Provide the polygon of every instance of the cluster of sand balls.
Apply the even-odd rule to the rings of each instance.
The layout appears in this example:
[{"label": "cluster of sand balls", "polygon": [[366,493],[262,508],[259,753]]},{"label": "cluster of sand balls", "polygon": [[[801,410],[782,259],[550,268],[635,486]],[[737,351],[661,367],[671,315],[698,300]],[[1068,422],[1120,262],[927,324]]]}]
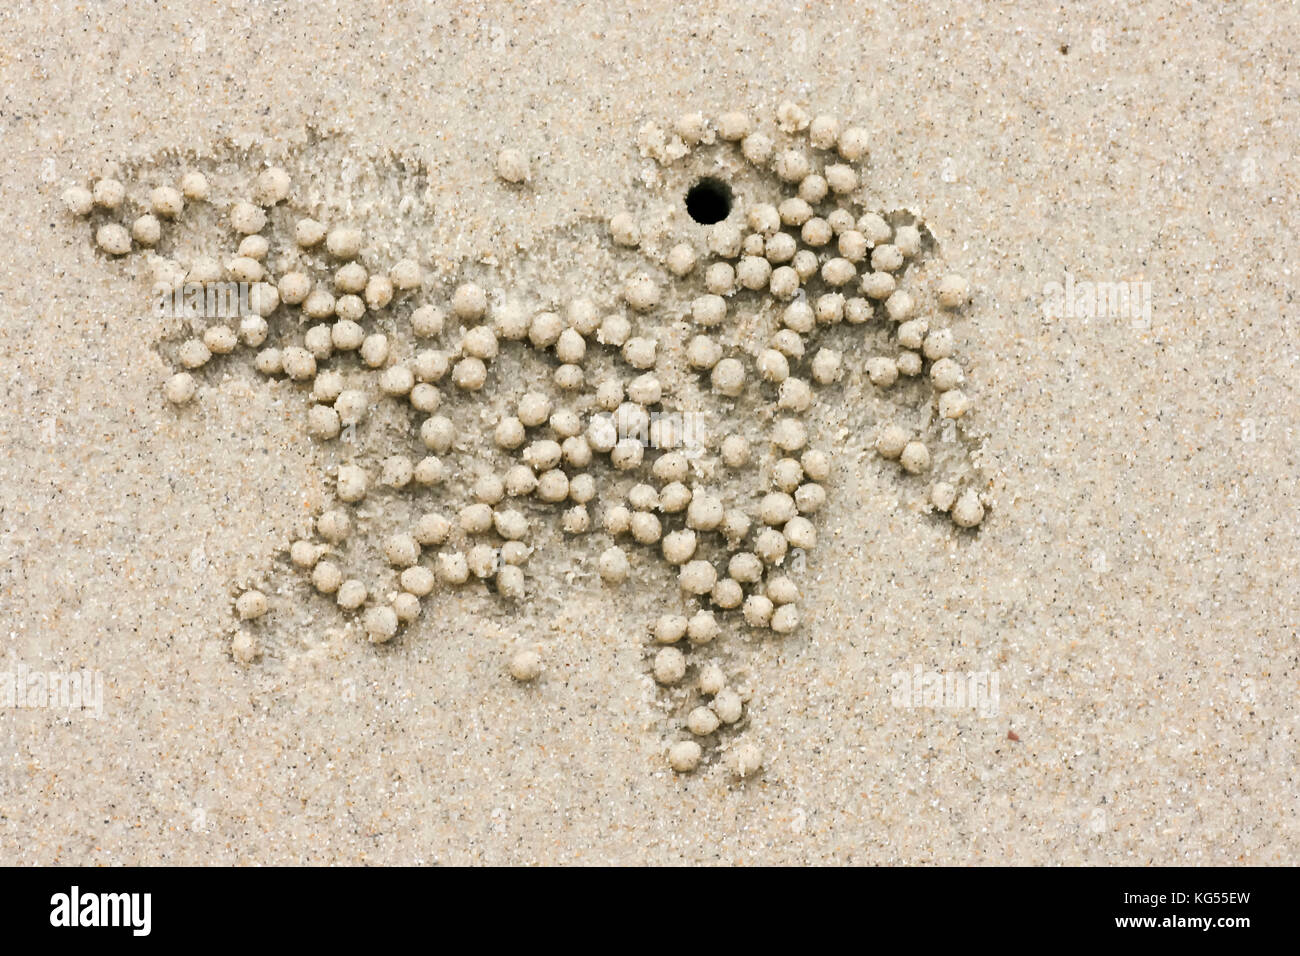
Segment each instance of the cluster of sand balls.
[{"label": "cluster of sand balls", "polygon": [[[777,109],[776,131],[764,132],[744,113],[728,113],[711,122],[698,112],[681,117],[669,130],[648,122],[638,137],[643,155],[671,167],[697,149],[729,144],[778,185],[781,196],[745,208],[742,223],[730,216],[710,227],[703,252],[693,243],[676,244],[662,256],[662,267],[678,279],[698,283],[700,294],[690,303],[689,316],[697,331],[685,348],[685,361],[708,379],[714,394],[735,398],[755,379],[775,409],[767,437],[779,458],[770,469],[771,487],[753,512],[727,512],[703,488],[680,492],[680,465],[668,454],[655,462],[660,511],[674,512],[686,504],[686,528],[663,536],[663,557],[681,567],[680,586],[709,605],[691,618],[670,614],[657,621],[652,634],[665,645],[652,660],[655,679],[668,686],[684,679],[688,660],[679,647],[695,648],[713,639],[715,614],[738,610],[746,625],[785,635],[799,626],[797,585],[781,568],[789,550],[810,551],[816,544],[815,516],[825,501],[831,460],[825,451],[811,447],[801,416],[811,408],[818,389],[835,384],[844,374],[845,354],[817,343],[823,331],[842,325],[884,325],[893,330],[893,354],[854,354],[874,387],[887,391],[903,377],[928,380],[938,419],[955,421],[970,410],[952,331],[933,317],[965,308],[970,298],[968,283],[958,274],[942,277],[927,308],[921,291],[904,284],[908,266],[925,252],[919,224],[892,225],[882,214],[861,207],[859,164],[868,156],[870,133],[827,116],[813,117],[796,104],[784,103]],[[698,668],[699,690],[712,700],[690,711],[685,724],[691,736],[670,746],[669,763],[677,771],[691,771],[704,755],[698,740],[740,717],[741,708],[712,664]],[[780,308],[780,327],[772,330],[767,346],[752,354],[730,354],[714,332],[763,295]],[[900,425],[885,421],[877,432],[875,450],[911,475],[928,475],[933,461],[924,439]],[[930,502],[961,528],[975,528],[985,517],[979,490],[938,479],[930,488]],[[616,534],[626,523],[639,543],[653,543],[659,533],[647,507],[614,513]],[[630,280],[622,295],[633,310],[652,310],[659,299],[652,279],[640,274]],[[730,553],[723,570],[693,558],[699,535],[719,533]],[[610,220],[611,239],[620,246],[637,247],[642,239],[635,217],[621,212]],[[733,434],[722,441],[719,453],[727,468],[742,469],[751,461],[749,442]],[[602,555],[602,572],[615,579],[626,573],[626,561],[617,547]],[[642,534],[629,524],[639,516],[646,526]]]},{"label": "cluster of sand balls", "polygon": [[[553,510],[564,536],[604,533],[612,541],[596,557],[597,572],[609,588],[623,588],[636,575],[630,550],[645,548],[676,571],[679,593],[649,627],[648,671],[667,693],[689,690],[681,737],[667,747],[668,764],[677,772],[693,771],[722,732],[744,727],[750,701],[707,650],[732,627],[785,636],[800,628],[800,588],[786,564],[790,554],[812,552],[834,465],[830,451],[814,446],[803,418],[821,389],[841,381],[847,359],[861,364],[875,389],[890,389],[901,378],[929,380],[938,417],[957,420],[970,410],[951,332],[932,317],[967,305],[968,284],[950,274],[932,291],[935,309],[903,281],[909,264],[925,253],[921,229],[860,208],[858,174],[871,142],[867,132],[783,103],[773,133],[760,131],[745,114],[683,116],[669,131],[648,123],[639,136],[642,152],[669,166],[701,148],[735,149],[783,194],[708,227],[702,246],[686,240],[653,255],[603,302],[583,295],[543,311],[526,312],[471,281],[458,284],[440,299],[428,294],[425,271],[413,258],[378,267],[362,255],[367,238],[355,228],[298,218],[290,241],[329,266],[271,273],[267,213],[290,198],[292,183],[284,169],[266,168],[223,215],[237,245],[224,265],[206,258],[183,264],[154,255],[154,273],[175,284],[249,283],[250,314],[211,323],[175,350],[180,368],[162,385],[166,400],[181,406],[195,399],[202,369],[220,356],[248,348],[257,373],[298,383],[305,398],[304,428],[324,444],[364,426],[381,401],[408,410],[412,442],[375,464],[343,463],[333,474],[336,502],[316,516],[313,533],[291,543],[289,559],[376,643],[389,642],[440,594],[479,580],[508,602],[524,599],[536,510]],[[723,403],[755,390],[772,411],[764,450],[732,433],[707,450],[732,478],[753,470],[758,453],[775,455],[768,485],[753,478],[753,503],[727,503],[692,464],[697,451],[647,437],[655,411],[671,407],[662,374],[671,362],[685,366]],[[531,350],[550,364],[553,389],[528,391],[507,414],[482,423],[483,438],[514,463],[457,488],[445,459],[464,438],[443,400],[487,395],[496,358],[507,348]],[[176,186],[158,185],[127,227],[126,189],[114,179],[67,190],[63,201],[74,216],[97,218],[93,241],[108,256],[153,249],[190,204],[210,202],[204,175],[188,171]],[[354,511],[378,487],[459,504],[429,510],[380,544],[397,586],[361,579],[340,556],[355,528]],[[779,306],[780,325],[755,355],[725,345],[719,336],[740,303],[768,297]],[[686,317],[697,329],[680,354],[669,354],[639,326],[662,308],[667,283],[693,290]],[[931,472],[931,456],[923,437],[886,421],[875,438],[877,452],[914,476]],[[817,342],[828,328],[870,324],[892,328],[895,354],[846,354]],[[938,480],[930,487],[931,504],[963,529],[977,526],[985,515],[978,489]],[[402,304],[409,310],[410,358],[375,327],[375,319]],[[610,242],[629,251],[642,246],[642,226],[627,212],[609,220]],[[747,777],[763,764],[757,743],[741,740],[726,750],[733,771]],[[512,185],[531,181],[527,158],[509,149],[496,157],[496,175]],[[540,654],[531,648],[511,656],[506,669],[518,681],[534,681],[544,670]],[[267,596],[253,589],[237,597],[235,614],[250,625],[267,613]],[[589,375],[588,358],[596,348],[609,351],[624,374]],[[236,660],[253,660],[257,645],[245,627],[231,645]],[[617,478],[636,479],[626,495],[602,494]]]}]

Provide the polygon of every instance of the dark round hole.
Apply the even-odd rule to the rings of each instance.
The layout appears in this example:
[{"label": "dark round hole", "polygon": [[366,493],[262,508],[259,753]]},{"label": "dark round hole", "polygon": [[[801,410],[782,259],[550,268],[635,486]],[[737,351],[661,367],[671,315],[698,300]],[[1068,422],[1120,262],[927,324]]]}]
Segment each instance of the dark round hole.
[{"label": "dark round hole", "polygon": [[730,187],[720,180],[713,178],[704,178],[695,183],[686,193],[686,208],[693,220],[699,223],[708,225],[716,223],[726,218],[731,210],[732,196]]}]

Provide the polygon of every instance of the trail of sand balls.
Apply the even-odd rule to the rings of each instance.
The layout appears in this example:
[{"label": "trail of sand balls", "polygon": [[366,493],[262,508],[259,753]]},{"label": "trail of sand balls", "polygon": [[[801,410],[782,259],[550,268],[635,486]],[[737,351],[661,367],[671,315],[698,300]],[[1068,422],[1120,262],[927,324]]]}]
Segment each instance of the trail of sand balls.
[{"label": "trail of sand balls", "polygon": [[[247,199],[231,203],[225,217],[240,243],[230,261],[151,259],[156,279],[188,295],[227,282],[248,287],[247,314],[213,321],[175,350],[181,368],[162,385],[167,401],[181,406],[195,399],[200,371],[236,349],[254,350],[256,371],[303,385],[307,433],[322,443],[358,435],[378,401],[407,405],[421,454],[391,454],[374,470],[355,462],[339,465],[335,477],[336,504],[316,516],[313,535],[291,542],[289,559],[346,614],[357,614],[371,642],[387,642],[418,619],[435,592],[482,580],[506,602],[524,599],[533,523],[515,502],[531,501],[557,510],[564,535],[586,535],[597,507],[603,531],[617,542],[600,553],[596,566],[607,587],[619,588],[633,572],[626,546],[654,547],[672,568],[690,613],[668,612],[653,621],[651,674],[666,692],[680,691],[692,672],[698,695],[685,705],[684,736],[667,747],[668,764],[679,773],[697,768],[707,743],[743,726],[748,702],[707,650],[732,625],[789,635],[800,626],[798,585],[785,566],[789,555],[813,550],[833,463],[827,449],[812,447],[804,420],[820,389],[842,380],[845,355],[818,342],[826,331],[843,326],[892,327],[896,354],[856,355],[873,386],[886,391],[902,379],[926,380],[938,421],[956,421],[971,408],[950,329],[932,326],[932,315],[962,309],[970,298],[965,280],[949,274],[931,292],[936,310],[922,305],[924,290],[905,286],[909,265],[927,253],[923,227],[862,208],[858,167],[869,152],[869,133],[787,103],[778,108],[774,133],[757,130],[745,114],[683,116],[668,130],[648,122],[637,139],[642,155],[667,168],[698,149],[734,149],[767,177],[776,196],[728,215],[726,184],[706,183],[701,203],[724,204],[702,250],[690,241],[676,244],[653,263],[696,291],[687,312],[698,333],[675,355],[635,327],[661,309],[662,283],[649,271],[639,271],[609,296],[611,309],[583,297],[535,314],[494,300],[478,283],[462,282],[444,302],[425,301],[425,273],[418,261],[402,258],[384,272],[360,261],[365,238],[358,229],[299,218],[290,240],[300,250],[322,251],[335,270],[327,276],[300,268],[271,275],[267,211],[291,198],[290,175],[275,166],[258,174]],[[355,525],[350,511],[380,486],[448,497],[447,456],[459,431],[443,407],[445,394],[480,395],[503,348],[530,349],[550,362],[554,392],[530,391],[488,428],[492,445],[517,460],[503,472],[482,474],[468,490],[471,501],[453,513],[431,510],[381,544],[398,584],[394,590],[349,576],[342,555]],[[714,448],[683,439],[659,374],[674,362],[691,369],[707,392],[728,400],[756,390],[772,414],[767,436],[776,459],[754,507],[724,505],[698,465],[703,457],[734,473],[751,467],[755,451],[740,433],[723,436]],[[119,221],[129,209],[124,184],[110,178],[66,190],[63,202],[75,217],[93,217],[96,246],[113,258],[159,246],[165,226],[210,197],[205,175],[189,170],[176,186],[158,185],[128,227]],[[779,305],[781,325],[753,355],[723,346],[717,335],[745,304],[766,297]],[[875,450],[913,476],[929,474],[932,454],[921,436],[887,421],[876,431]],[[930,503],[962,529],[979,526],[986,508],[978,490],[938,478],[930,487]],[[408,361],[397,361],[388,336],[366,326],[401,300],[413,302],[408,331],[423,347]],[[248,589],[234,603],[243,627],[231,643],[234,659],[247,663],[259,654],[251,627],[269,608],[265,593]],[[642,246],[641,226],[629,212],[608,221],[610,242],[629,251]],[[527,157],[509,148],[497,156],[496,175],[514,185],[532,179]],[[731,768],[744,777],[762,766],[758,744],[742,740],[727,748]],[[630,374],[589,379],[586,367],[592,348],[609,350]],[[537,650],[518,651],[507,670],[518,681],[532,681],[544,670]],[[600,494],[610,475],[642,478],[618,499]]]}]

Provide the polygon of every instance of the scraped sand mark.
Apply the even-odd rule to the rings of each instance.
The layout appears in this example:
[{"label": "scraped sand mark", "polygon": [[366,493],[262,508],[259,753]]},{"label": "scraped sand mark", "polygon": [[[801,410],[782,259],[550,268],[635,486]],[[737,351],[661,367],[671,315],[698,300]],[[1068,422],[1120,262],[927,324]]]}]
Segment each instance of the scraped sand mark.
[{"label": "scraped sand mark", "polygon": [[[747,774],[762,762],[754,742],[730,742],[747,725],[751,683],[740,633],[788,633],[798,627],[798,576],[814,560],[818,488],[834,495],[836,469],[861,466],[841,455],[847,433],[870,434],[878,449],[894,459],[921,442],[927,462],[904,458],[916,474],[884,462],[963,526],[984,517],[969,416],[935,386],[937,356],[949,353],[944,318],[961,309],[967,298],[959,280],[943,278],[933,237],[911,212],[874,212],[864,170],[838,154],[856,152],[847,130],[825,148],[825,122],[791,122],[729,141],[689,116],[673,132],[649,125],[641,132],[638,183],[606,219],[576,221],[494,264],[448,261],[425,246],[433,218],[430,171],[418,160],[387,152],[359,159],[355,151],[330,139],[311,143],[271,166],[261,156],[233,148],[216,157],[150,157],[120,176],[130,185],[115,206],[91,203],[91,234],[110,221],[130,229],[141,214],[170,209],[149,189],[198,171],[209,180],[206,200],[190,199],[174,222],[158,215],[161,238],[130,250],[151,285],[249,280],[243,201],[266,211],[260,282],[284,289],[285,275],[302,272],[316,292],[328,292],[335,305],[312,316],[282,300],[265,311],[265,340],[239,322],[207,315],[169,319],[158,352],[202,385],[226,375],[263,378],[269,348],[281,350],[280,372],[272,371],[305,416],[339,404],[328,397],[341,388],[364,396],[364,416],[336,437],[319,439],[319,467],[337,481],[340,468],[367,477],[364,497],[331,503],[255,589],[238,594],[233,656],[294,655],[302,643],[285,635],[305,622],[407,641],[434,627],[440,604],[512,622],[562,592],[574,555],[623,594],[662,594],[662,613],[647,623],[644,658],[669,716],[669,762],[676,770],[728,749],[736,772]],[[563,502],[540,502],[535,491],[498,496],[492,477],[516,477],[525,448],[576,437],[562,420],[529,428],[515,450],[500,447],[494,433],[529,393],[545,394],[554,411],[574,413],[583,441],[562,446],[561,462],[527,469],[576,490]],[[641,463],[613,465],[596,436],[619,381],[623,413],[692,422],[702,448],[666,448],[642,441]],[[385,336],[387,350],[334,347],[346,287],[394,281],[391,303],[380,293],[355,318],[365,336]],[[329,228],[360,229],[359,256],[330,254],[328,241],[303,249],[294,234],[309,217]],[[722,185],[728,214],[718,225],[694,222],[685,198],[704,179]],[[437,391],[437,408],[412,407],[414,388],[386,396],[380,387],[395,367]],[[466,353],[495,348],[481,391],[453,384]],[[544,661],[544,647],[521,636],[511,672],[529,681]],[[314,348],[311,373],[291,382],[283,374],[284,349]],[[560,362],[553,328],[580,330],[584,353],[579,361]],[[821,403],[833,403],[838,432],[799,439]],[[501,533],[505,511],[527,519],[526,546],[511,545]],[[701,511],[668,503],[686,489],[693,503],[720,506],[725,534]],[[235,342],[229,352],[194,363],[194,342]],[[403,476],[436,456],[442,475],[427,485]],[[739,361],[744,383],[737,389],[716,372],[723,359]],[[431,439],[425,423],[438,416],[450,422],[452,443]],[[319,576],[322,561],[354,584],[341,603],[341,588]],[[426,515],[444,515],[449,531],[433,544]],[[734,436],[743,436],[753,452],[745,465],[736,465]],[[650,365],[627,340],[654,340]],[[805,383],[813,407],[805,411],[790,383]],[[272,168],[285,170],[289,190],[280,199]],[[428,307],[442,311],[441,331],[429,333]],[[405,535],[420,534],[413,566]],[[694,524],[694,548],[683,547],[683,533]],[[685,270],[683,245],[699,256]],[[477,531],[487,502],[490,530]],[[544,190],[535,180],[510,188]]]}]

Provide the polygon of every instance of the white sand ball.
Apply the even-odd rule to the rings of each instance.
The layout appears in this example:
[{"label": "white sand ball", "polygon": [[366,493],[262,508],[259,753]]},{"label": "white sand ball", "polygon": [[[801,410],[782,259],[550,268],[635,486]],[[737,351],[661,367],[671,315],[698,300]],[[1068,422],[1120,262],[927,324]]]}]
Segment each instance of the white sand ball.
[{"label": "white sand ball", "polygon": [[924,443],[918,440],[914,440],[907,443],[900,454],[900,463],[905,470],[913,475],[929,470],[931,460],[929,452]]},{"label": "white sand ball", "polygon": [[341,569],[331,561],[319,561],[312,570],[312,582],[314,587],[323,594],[332,594],[337,592],[341,586],[343,581]]},{"label": "white sand ball", "polygon": [[698,259],[697,251],[691,245],[684,243],[679,243],[670,249],[665,260],[665,264],[669,271],[680,278],[689,274],[696,266]]},{"label": "white sand ball", "polygon": [[957,419],[966,414],[970,407],[971,402],[961,389],[952,389],[942,393],[939,397],[938,410],[941,417],[947,419]]},{"label": "white sand ball", "polygon": [[693,709],[687,718],[686,724],[689,731],[696,736],[706,736],[713,733],[720,725],[720,719],[712,709],[706,706],[700,706]]},{"label": "white sand ball", "polygon": [[883,457],[889,459],[898,459],[911,439],[910,432],[897,425],[889,425],[881,430],[876,441],[876,450]]},{"label": "white sand ball", "polygon": [[952,508],[956,500],[956,490],[950,482],[940,481],[931,486],[930,499],[933,506],[940,511],[947,512]]},{"label": "white sand ball", "polygon": [[724,687],[717,692],[712,707],[722,721],[728,725],[736,723],[743,715],[744,706],[741,697],[736,691]]},{"label": "white sand ball", "polygon": [[713,367],[710,378],[711,388],[719,394],[728,397],[738,397],[743,390],[745,378],[744,366],[737,358],[724,358]]},{"label": "white sand ball", "polygon": [[364,604],[368,596],[368,590],[362,581],[355,579],[344,580],[336,593],[336,603],[345,610],[356,610]]},{"label": "white sand ball", "polygon": [[185,372],[181,372],[170,377],[164,387],[164,396],[170,403],[179,405],[187,403],[193,399],[196,393],[197,385],[193,376]]},{"label": "white sand ball", "polygon": [[270,167],[260,173],[255,182],[254,189],[254,197],[261,206],[272,206],[287,199],[289,194],[291,182],[288,173],[280,167]]},{"label": "white sand ball", "polygon": [[658,285],[650,275],[643,272],[634,275],[626,283],[623,290],[623,297],[630,307],[639,312],[646,312],[658,305],[660,298],[660,290]]},{"label": "white sand ball", "polygon": [[245,664],[251,663],[258,655],[257,646],[251,634],[241,629],[233,638],[231,648],[232,656],[238,663]]},{"label": "white sand ball", "polygon": [[751,132],[751,121],[748,115],[739,111],[730,111],[719,116],[717,124],[717,135],[723,140],[729,142],[736,142],[742,140]]},{"label": "white sand ball", "polygon": [[640,230],[635,219],[630,213],[620,212],[611,217],[609,224],[611,237],[616,244],[625,247],[637,247],[640,243],[641,237]]},{"label": "white sand ball", "polygon": [[[399,622],[398,612],[392,607],[386,606],[374,606],[367,610],[363,619],[363,627],[371,643],[384,643],[392,639],[398,630]],[[418,600],[415,607],[418,614]]]},{"label": "white sand ball", "polygon": [[348,260],[356,258],[360,251],[363,241],[363,236],[360,230],[348,227],[336,227],[328,232],[326,239],[326,247],[330,254],[337,258]]},{"label": "white sand ball", "polygon": [[93,194],[83,186],[72,186],[64,191],[61,198],[66,211],[70,214],[77,217],[85,217],[91,213],[94,203]]},{"label": "white sand ball", "polygon": [[702,667],[699,673],[699,687],[702,693],[712,696],[716,695],[722,691],[726,685],[724,672],[717,664],[712,662]]},{"label": "white sand ball", "polygon": [[109,223],[99,227],[96,233],[96,242],[100,249],[109,255],[120,256],[130,252],[132,247],[132,240],[130,235],[124,227],[116,223]]},{"label": "white sand ball", "polygon": [[762,749],[757,745],[751,742],[743,742],[733,747],[729,752],[727,763],[733,773],[740,778],[746,778],[758,772],[762,768],[763,756]]},{"label": "white sand ball", "polygon": [[459,318],[468,321],[476,321],[482,318],[486,313],[488,304],[486,292],[481,286],[472,282],[460,284],[454,291],[451,304],[452,312]]},{"label": "white sand ball", "polygon": [[947,310],[959,309],[968,303],[970,299],[970,290],[968,281],[960,275],[950,274],[941,279],[938,288],[938,298],[940,306]]},{"label": "white sand ball", "polygon": [[419,617],[421,610],[420,599],[411,593],[400,593],[393,598],[392,609],[398,622],[408,624],[414,621]]},{"label": "white sand ball", "polygon": [[389,272],[389,278],[394,288],[399,291],[408,291],[419,287],[423,280],[422,271],[417,261],[409,258],[404,258],[395,263]]},{"label": "white sand ball", "polygon": [[972,528],[977,526],[982,522],[985,513],[983,505],[975,491],[970,489],[963,492],[952,507],[951,513],[954,523],[963,528]]},{"label": "white sand ball", "polygon": [[717,573],[712,564],[705,560],[694,560],[689,562],[682,567],[678,577],[680,587],[688,593],[698,595],[709,593],[717,582]]},{"label": "white sand ball", "polygon": [[180,182],[180,189],[185,199],[192,201],[203,201],[207,199],[209,192],[209,182],[203,174],[192,171],[183,175]]},{"label": "white sand ball", "polygon": [[626,580],[630,572],[630,564],[626,553],[622,548],[616,546],[606,549],[598,558],[598,569],[601,577],[607,584],[616,585]]},{"label": "white sand ball", "polygon": [[930,371],[931,383],[936,391],[943,392],[956,388],[961,385],[964,379],[962,370],[956,361],[950,358],[943,358],[933,364]]},{"label": "white sand ball", "polygon": [[770,623],[771,630],[778,634],[787,634],[793,632],[798,626],[800,621],[796,604],[791,603],[778,608],[774,611]]},{"label": "white sand ball", "polygon": [[686,659],[684,654],[675,647],[664,647],[656,654],[653,664],[653,671],[655,679],[658,683],[668,686],[674,685],[681,681],[686,671]]},{"label": "white sand ball", "polygon": [[680,741],[670,747],[668,753],[668,761],[671,768],[677,773],[689,773],[697,768],[702,757],[702,750],[699,744],[694,741]]},{"label": "white sand ball", "polygon": [[499,178],[508,183],[517,184],[523,183],[529,179],[530,173],[530,166],[527,156],[517,148],[508,147],[503,149],[498,153],[496,161],[496,172]]},{"label": "white sand ball", "polygon": [[543,666],[540,654],[536,650],[526,649],[515,652],[510,659],[508,666],[509,672],[512,678],[520,682],[530,682],[539,677],[542,672]]},{"label": "white sand ball", "polygon": [[249,590],[240,595],[236,602],[236,613],[242,621],[254,620],[263,616],[268,608],[268,602],[266,597],[262,592],[255,590]]},{"label": "white sand ball", "polygon": [[94,205],[107,210],[115,210],[121,205],[125,198],[125,188],[120,181],[110,178],[106,178],[98,181],[94,184],[92,192]]},{"label": "white sand ball", "polygon": [[244,201],[239,201],[232,206],[230,214],[230,225],[236,232],[246,235],[258,233],[265,227],[267,220],[264,210],[254,204]]}]

